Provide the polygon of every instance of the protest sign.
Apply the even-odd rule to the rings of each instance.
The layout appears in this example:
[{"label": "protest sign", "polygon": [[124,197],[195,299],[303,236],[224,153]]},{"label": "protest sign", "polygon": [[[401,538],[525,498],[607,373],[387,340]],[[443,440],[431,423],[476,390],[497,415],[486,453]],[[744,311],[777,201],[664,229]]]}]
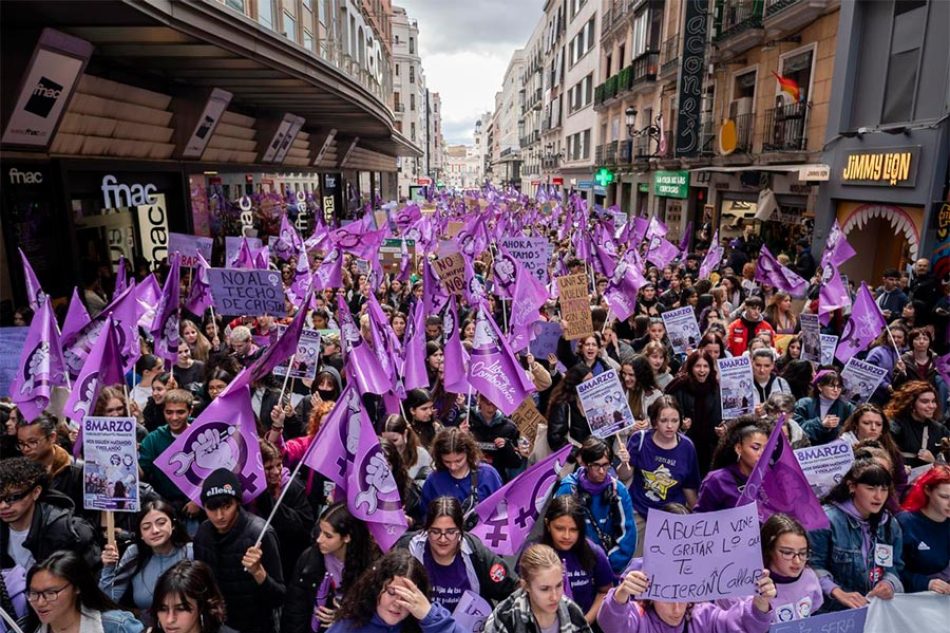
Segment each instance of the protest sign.
[{"label": "protest sign", "polygon": [[535,404],[533,398],[529,398],[524,399],[511,415],[511,419],[516,425],[521,435],[526,438],[533,444],[536,436],[537,430],[539,424],[547,424],[546,418],[540,413]]},{"label": "protest sign", "polygon": [[606,438],[618,432],[633,426],[635,422],[616,370],[611,369],[577,386],[577,393],[594,436]]},{"label": "protest sign", "polygon": [[237,269],[227,269],[209,268],[208,274],[213,303],[221,315],[244,315],[249,316],[272,315],[286,315],[284,292],[279,272],[265,270]]},{"label": "protest sign", "polygon": [[820,354],[821,358],[819,364],[822,366],[829,366],[833,365],[835,352],[837,347],[838,337],[837,335],[820,334]]},{"label": "protest sign", "polygon": [[185,267],[197,267],[199,254],[209,263],[211,260],[213,241],[211,237],[203,237],[173,232],[169,232],[169,238],[168,252],[170,255],[176,252],[181,254],[180,266]]},{"label": "protest sign", "polygon": [[593,334],[593,327],[588,288],[588,278],[586,274],[579,274],[563,276],[556,279],[558,287],[562,325],[564,329],[563,335],[566,340],[573,340],[582,338]]},{"label": "protest sign", "polygon": [[801,332],[800,337],[802,344],[802,359],[818,362],[821,360],[820,340],[820,326],[818,314],[800,314]]},{"label": "protest sign", "polygon": [[860,360],[853,356],[845,365],[841,373],[841,378],[843,385],[841,397],[854,404],[862,403],[867,401],[881,382],[887,373],[886,369]]},{"label": "protest sign", "polygon": [[721,358],[717,360],[720,384],[721,407],[723,420],[733,419],[745,414],[752,413],[754,409],[753,384],[753,378],[750,359],[747,355],[730,358]]},{"label": "protest sign", "polygon": [[261,238],[252,237],[230,236],[225,236],[225,242],[226,264],[229,266],[233,265],[239,255],[243,240],[247,240],[248,246],[253,253],[263,248],[263,243]]},{"label": "protest sign", "polygon": [[560,323],[547,321],[536,321],[532,327],[534,339],[530,343],[529,348],[532,355],[537,359],[546,359],[549,354],[556,353],[558,342],[563,332],[563,329]]},{"label": "protest sign", "polygon": [[81,433],[83,449],[83,505],[86,510],[105,510],[127,512],[138,512],[140,507],[136,431],[136,419],[129,417],[99,417],[87,416],[82,419]]},{"label": "protest sign", "polygon": [[[298,379],[315,379],[321,350],[321,337],[317,330],[303,328],[296,352],[293,356],[293,364],[290,368],[290,377]],[[275,367],[272,373],[277,376],[286,376],[291,358]],[[278,330],[278,339],[283,333],[287,326],[279,325]]]},{"label": "protest sign", "polygon": [[10,388],[19,368],[20,359],[30,327],[2,327],[0,331],[0,394],[11,394]]},{"label": "protest sign", "polygon": [[691,515],[679,515],[652,509],[646,520],[643,571],[652,578],[648,590],[636,598],[642,600],[649,599],[664,602],[693,602],[756,595],[756,581],[762,575],[763,564],[760,545],[760,531],[757,507],[754,502],[739,507]]},{"label": "protest sign", "polygon": [[[862,633],[865,629],[865,623],[869,608],[850,609],[812,616],[799,614],[799,605],[792,603],[773,606],[777,622],[769,628],[769,633]],[[890,629],[894,631],[899,629]]]},{"label": "protest sign", "polygon": [[492,606],[478,594],[469,590],[465,590],[462,595],[453,612],[453,618],[458,626],[465,631],[470,631],[473,633],[480,633],[484,631],[486,619],[491,615],[493,610]]},{"label": "protest sign", "polygon": [[[399,271],[402,259],[402,246],[403,239],[399,238],[391,238],[385,240],[379,250],[380,261],[386,273],[396,273]],[[416,271],[415,256],[415,240],[411,239],[405,239],[406,246],[411,263],[409,267],[410,271]]]},{"label": "protest sign", "polygon": [[446,237],[451,238],[456,237],[459,233],[465,226],[465,222],[461,221],[449,221],[446,226]]},{"label": "protest sign", "polygon": [[850,444],[844,440],[836,440],[827,444],[798,449],[793,452],[808,482],[818,498],[822,498],[840,481],[850,468],[854,460],[853,452]]},{"label": "protest sign", "polygon": [[539,281],[546,286],[549,282],[548,271],[548,264],[550,260],[553,244],[545,237],[532,237],[506,236],[499,242],[513,257],[517,261]]},{"label": "protest sign", "polygon": [[465,268],[463,256],[457,252],[437,258],[432,262],[434,271],[441,282],[446,291],[451,294],[460,295],[463,291],[465,287]]},{"label": "protest sign", "polygon": [[692,307],[687,306],[671,311],[665,312],[661,314],[672,349],[678,354],[685,354],[688,349],[695,349],[701,336],[697,321]]}]

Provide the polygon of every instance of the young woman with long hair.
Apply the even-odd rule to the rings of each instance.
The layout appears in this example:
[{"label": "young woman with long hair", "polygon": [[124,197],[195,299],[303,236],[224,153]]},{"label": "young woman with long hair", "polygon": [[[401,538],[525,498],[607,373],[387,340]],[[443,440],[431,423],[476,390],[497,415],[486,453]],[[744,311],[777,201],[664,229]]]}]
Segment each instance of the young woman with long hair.
[{"label": "young woman with long hair", "polygon": [[943,438],[950,436],[950,432],[941,421],[943,417],[937,391],[930,383],[919,381],[911,381],[902,386],[894,393],[884,411],[891,420],[894,439],[907,465],[915,467],[936,461]]},{"label": "young woman with long hair", "polygon": [[226,605],[213,573],[205,562],[189,560],[183,560],[162,574],[157,583],[153,602],[150,611],[152,619],[156,624],[155,633],[236,633],[236,631],[224,624],[226,616]]},{"label": "young woman with long hair", "polygon": [[824,602],[821,586],[815,571],[808,567],[809,549],[808,535],[803,526],[794,518],[782,513],[778,513],[771,516],[761,527],[761,544],[764,561],[770,572],[770,578],[775,582],[777,595],[772,602],[774,606],[773,622],[782,622],[807,618],[817,612],[822,606]]},{"label": "young woman with long hair", "polygon": [[207,362],[212,350],[212,345],[208,338],[201,332],[196,323],[187,319],[183,319],[180,324],[180,332],[181,338],[188,346],[191,351],[191,357],[197,361]]},{"label": "young woman with long hair", "polygon": [[381,436],[393,442],[399,450],[406,466],[410,477],[415,480],[424,481],[431,470],[432,464],[432,458],[428,451],[422,446],[416,433],[402,416],[398,414],[390,414],[385,420]]},{"label": "young woman with long hair", "polygon": [[902,578],[907,592],[930,591],[950,596],[950,496],[950,465],[936,465],[916,480],[902,507],[904,511],[896,516],[902,528],[904,564]]},{"label": "young woman with long hair", "polygon": [[771,297],[765,310],[765,319],[773,328],[776,335],[792,334],[796,334],[800,328],[799,320],[792,308],[792,300],[789,293],[782,291],[777,291]]},{"label": "young woman with long hair", "polygon": [[720,403],[720,389],[714,359],[706,352],[694,351],[687,359],[680,373],[666,388],[666,393],[675,399],[683,417],[682,428],[696,447],[700,472],[703,476],[709,470],[713,448],[717,441],[716,427],[722,423],[722,415]]},{"label": "young woman with long hair", "polygon": [[707,512],[735,507],[739,497],[768,440],[770,429],[754,416],[750,415],[741,417],[727,426],[712,458],[712,469],[703,480],[699,490],[698,498],[694,508],[694,512]]},{"label": "young woman with long hair", "polygon": [[788,380],[787,376],[783,375],[786,369],[792,361],[801,360],[802,347],[801,338],[797,335],[789,339],[783,352],[776,362],[776,372]]},{"label": "young woman with long hair", "polygon": [[590,426],[587,422],[577,395],[577,386],[592,377],[587,366],[583,364],[577,364],[568,370],[564,377],[553,389],[548,402],[547,418],[548,422],[547,441],[552,451],[556,451],[572,440],[579,444],[591,434]]},{"label": "young woman with long hair", "polygon": [[654,375],[654,381],[657,387],[661,390],[665,389],[673,379],[670,367],[669,353],[666,347],[662,342],[654,341],[650,341],[643,348],[642,354],[647,360]]},{"label": "young woman with long hair", "polygon": [[432,450],[434,469],[425,480],[422,491],[422,503],[424,508],[428,508],[429,504],[438,497],[449,496],[457,498],[461,504],[465,513],[471,511],[476,505],[502,486],[502,480],[497,471],[490,465],[481,461],[479,452],[472,435],[456,427],[440,430],[433,443]]},{"label": "young woman with long hair", "polygon": [[438,432],[442,430],[442,425],[435,417],[435,408],[433,396],[428,390],[419,388],[410,390],[405,401],[405,407],[411,419],[407,420],[412,428],[416,433],[423,447],[431,453],[433,443]]}]

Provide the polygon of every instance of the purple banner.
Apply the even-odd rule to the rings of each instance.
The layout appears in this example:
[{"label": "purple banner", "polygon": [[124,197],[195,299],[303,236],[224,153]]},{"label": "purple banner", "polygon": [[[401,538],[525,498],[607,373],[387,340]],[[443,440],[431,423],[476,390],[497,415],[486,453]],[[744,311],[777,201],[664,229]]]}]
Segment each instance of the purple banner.
[{"label": "purple banner", "polygon": [[207,261],[211,260],[213,241],[211,237],[203,237],[172,232],[169,235],[168,253],[171,255],[177,252],[181,254],[181,261],[180,265],[184,267],[196,267],[199,263],[198,257],[199,255]]}]

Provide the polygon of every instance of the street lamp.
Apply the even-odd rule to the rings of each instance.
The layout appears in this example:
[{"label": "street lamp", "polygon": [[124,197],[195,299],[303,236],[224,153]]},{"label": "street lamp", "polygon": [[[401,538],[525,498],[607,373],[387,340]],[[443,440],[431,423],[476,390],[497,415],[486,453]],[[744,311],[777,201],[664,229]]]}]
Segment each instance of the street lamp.
[{"label": "street lamp", "polygon": [[628,137],[632,138],[635,134],[634,128],[637,114],[637,109],[633,106],[629,106],[625,111],[625,121],[628,133]]},{"label": "street lamp", "polygon": [[635,129],[636,118],[638,111],[634,106],[630,106],[625,111],[625,121],[627,128],[628,137],[632,139],[633,137],[645,136],[657,143],[657,148],[659,151],[662,120],[662,116],[658,115],[654,122],[639,130]]}]

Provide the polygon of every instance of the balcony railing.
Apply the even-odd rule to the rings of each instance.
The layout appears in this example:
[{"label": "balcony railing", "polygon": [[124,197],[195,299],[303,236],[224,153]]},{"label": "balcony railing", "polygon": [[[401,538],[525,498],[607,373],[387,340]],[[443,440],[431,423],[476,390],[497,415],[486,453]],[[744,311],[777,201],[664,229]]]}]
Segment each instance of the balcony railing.
[{"label": "balcony railing", "polygon": [[626,140],[620,141],[618,143],[616,155],[616,161],[618,165],[628,165],[632,163],[633,142],[630,138]]},{"label": "balcony railing", "polygon": [[617,157],[618,141],[613,141],[605,145],[604,164],[611,165],[617,164]]},{"label": "balcony railing", "polygon": [[682,41],[680,36],[677,34],[664,41],[661,47],[661,59],[660,76],[666,76],[669,74],[675,74],[679,67],[681,45],[682,47]]},{"label": "balcony railing", "polygon": [[752,146],[754,126],[754,113],[749,113],[736,116],[735,118],[737,142],[735,151],[748,153],[752,151]]},{"label": "balcony railing", "polygon": [[[701,144],[699,152],[701,156],[711,156],[715,154],[714,145],[716,137],[715,126],[711,119],[701,120],[700,133]],[[675,136],[669,140],[671,147],[675,142]]]},{"label": "balcony railing", "polygon": [[648,158],[652,155],[651,144],[651,139],[646,135],[636,136],[634,140],[633,149],[633,156],[634,160],[644,160]]},{"label": "balcony railing", "polygon": [[723,6],[720,31],[714,40],[720,41],[752,28],[761,28],[763,13],[763,0],[727,0]]},{"label": "balcony railing", "polygon": [[807,140],[806,135],[809,104],[805,103],[794,103],[765,111],[765,131],[766,135],[763,141],[763,151],[804,151],[807,147]]},{"label": "balcony railing", "polygon": [[649,50],[634,59],[631,66],[632,70],[632,87],[637,87],[647,83],[656,81],[659,65],[659,51],[655,50]]},{"label": "balcony railing", "polygon": [[598,145],[595,150],[595,164],[600,165],[605,164],[605,145]]}]

